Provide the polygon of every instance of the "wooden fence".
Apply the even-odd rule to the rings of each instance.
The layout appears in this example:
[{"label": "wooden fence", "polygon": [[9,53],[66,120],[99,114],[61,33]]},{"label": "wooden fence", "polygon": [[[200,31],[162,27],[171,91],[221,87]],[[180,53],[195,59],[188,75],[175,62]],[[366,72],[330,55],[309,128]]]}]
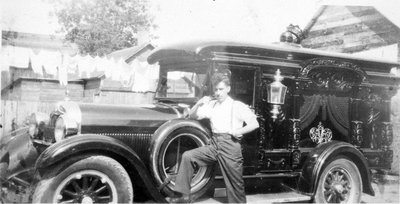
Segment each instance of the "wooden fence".
[{"label": "wooden fence", "polygon": [[[47,101],[45,102],[40,101],[10,100],[1,100],[1,121],[2,129],[0,132],[0,140],[3,135],[9,132],[17,127],[23,125],[29,115],[35,112],[42,112],[48,114],[55,110],[57,102],[62,100]],[[89,103],[117,104],[149,104],[153,103],[154,93],[149,92],[147,93],[123,92],[109,91],[100,91],[96,97],[94,94],[85,94],[90,96],[88,97],[82,97],[74,101],[80,102]],[[58,99],[57,96],[53,98]]]},{"label": "wooden fence", "polygon": [[23,125],[25,122],[27,117],[31,114],[35,112],[41,112],[49,114],[55,109],[56,102],[45,102],[25,101],[21,101],[1,100],[1,105],[2,119],[1,117],[2,130],[1,134],[3,135],[11,131],[15,127]]}]

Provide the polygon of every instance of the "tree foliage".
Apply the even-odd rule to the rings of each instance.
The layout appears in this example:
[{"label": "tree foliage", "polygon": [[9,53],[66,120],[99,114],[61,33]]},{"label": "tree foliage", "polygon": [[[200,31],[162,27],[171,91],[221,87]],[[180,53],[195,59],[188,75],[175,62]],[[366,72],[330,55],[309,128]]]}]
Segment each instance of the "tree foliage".
[{"label": "tree foliage", "polygon": [[100,56],[110,53],[113,51],[137,45],[137,33],[140,31],[148,31],[152,22],[151,16],[148,14],[149,6],[148,2],[144,0],[77,0],[63,1],[59,0],[55,13],[66,34],[65,40],[77,44],[81,54],[99,55]]}]

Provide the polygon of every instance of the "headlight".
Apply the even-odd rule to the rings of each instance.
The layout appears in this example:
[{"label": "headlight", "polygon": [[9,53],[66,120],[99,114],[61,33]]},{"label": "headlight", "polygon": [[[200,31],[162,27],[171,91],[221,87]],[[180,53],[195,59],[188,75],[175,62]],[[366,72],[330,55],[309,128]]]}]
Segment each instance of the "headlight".
[{"label": "headlight", "polygon": [[55,123],[54,135],[56,142],[58,142],[62,140],[67,136],[68,136],[79,133],[78,132],[78,123],[64,115],[63,115],[59,117],[58,118]]},{"label": "headlight", "polygon": [[48,115],[48,114],[38,112],[30,115],[28,121],[29,119],[29,135],[34,138],[43,133],[44,129],[44,127],[48,124],[50,119]]}]

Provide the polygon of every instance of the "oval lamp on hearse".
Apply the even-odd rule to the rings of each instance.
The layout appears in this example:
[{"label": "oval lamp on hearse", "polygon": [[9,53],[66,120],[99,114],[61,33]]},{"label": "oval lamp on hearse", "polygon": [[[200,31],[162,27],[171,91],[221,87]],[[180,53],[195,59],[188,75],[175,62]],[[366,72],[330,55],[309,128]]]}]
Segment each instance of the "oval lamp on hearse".
[{"label": "oval lamp on hearse", "polygon": [[275,121],[276,120],[279,113],[279,106],[284,104],[287,88],[288,87],[283,84],[280,82],[284,79],[283,78],[280,74],[280,70],[278,69],[275,74],[274,77],[275,80],[270,84],[267,85],[267,102],[271,104],[272,104],[272,109],[270,113],[272,114],[271,118]]}]

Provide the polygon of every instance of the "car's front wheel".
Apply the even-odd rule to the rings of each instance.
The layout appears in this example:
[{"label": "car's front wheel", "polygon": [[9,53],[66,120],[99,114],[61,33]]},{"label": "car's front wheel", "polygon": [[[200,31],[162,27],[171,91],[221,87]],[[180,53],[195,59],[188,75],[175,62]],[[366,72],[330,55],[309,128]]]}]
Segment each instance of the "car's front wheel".
[{"label": "car's front wheel", "polygon": [[314,200],[317,203],[360,203],[361,199],[362,189],[362,182],[361,178],[360,173],[356,165],[351,161],[345,158],[340,158],[332,161],[324,170],[320,176],[317,189]]},{"label": "car's front wheel", "polygon": [[60,165],[47,171],[42,179],[37,185],[32,199],[33,203],[131,203],[133,200],[133,190],[131,181],[129,176],[120,163],[111,158],[103,156],[90,156],[88,157],[82,157],[82,159],[75,159],[67,161]]}]

